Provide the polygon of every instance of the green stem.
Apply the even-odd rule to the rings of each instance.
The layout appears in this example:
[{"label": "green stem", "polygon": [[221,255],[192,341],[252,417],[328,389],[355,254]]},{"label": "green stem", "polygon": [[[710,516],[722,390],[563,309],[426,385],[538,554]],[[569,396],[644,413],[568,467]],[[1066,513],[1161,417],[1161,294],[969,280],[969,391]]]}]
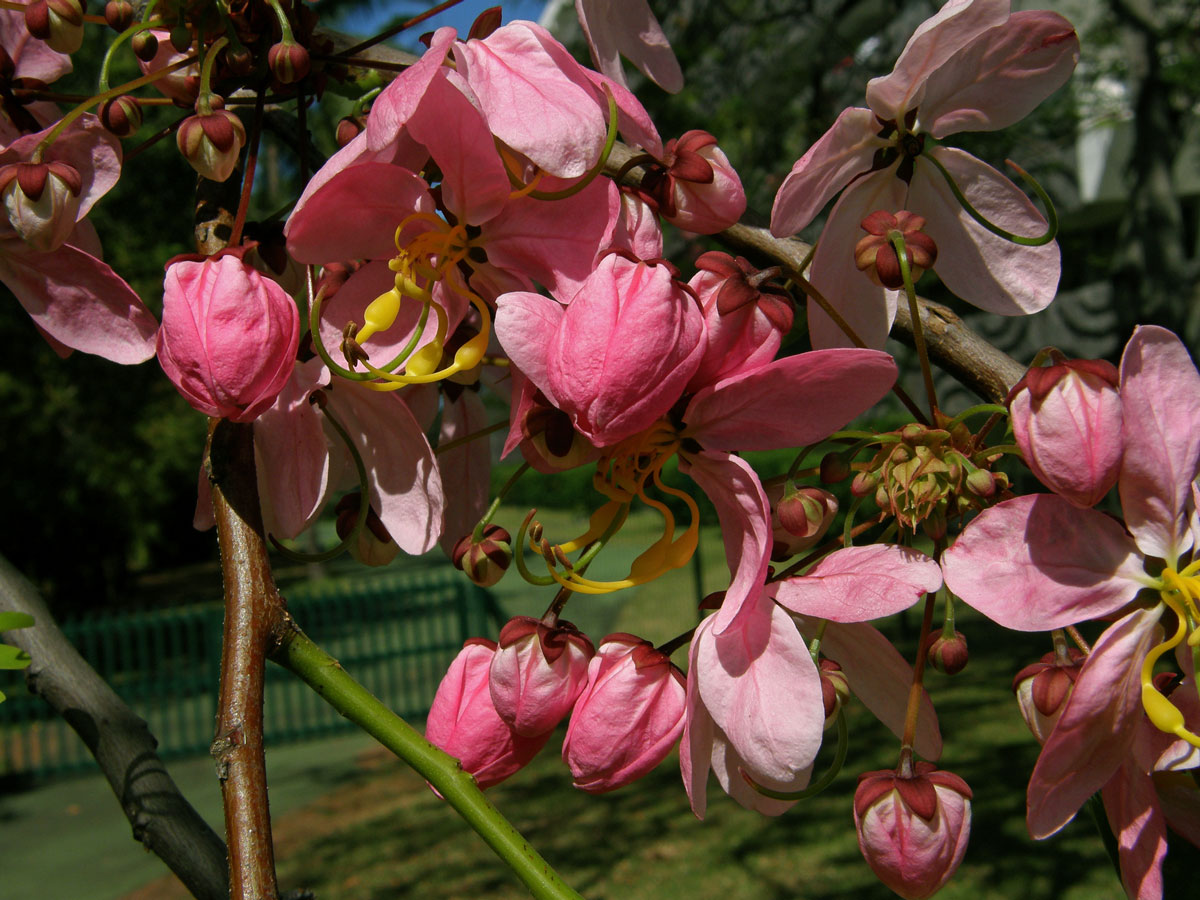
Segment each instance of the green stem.
[{"label": "green stem", "polygon": [[755,791],[769,798],[785,801],[796,801],[812,797],[826,789],[842,770],[848,752],[848,730],[843,709],[839,709],[837,715],[837,736],[838,740],[835,757],[829,769],[817,780],[804,789],[794,792],[775,791],[759,785],[743,772],[743,777]]},{"label": "green stem", "polygon": [[345,671],[337,661],[314,643],[293,624],[270,657],[277,663],[299,677],[343,716],[360,727],[405,762],[430,783],[516,874],[538,900],[582,900],[499,812],[455,759],[431,744],[409,724],[397,716]]},{"label": "green stem", "polygon": [[1040,246],[1054,241],[1058,228],[1058,219],[1056,210],[1051,200],[1039,183],[1022,168],[1010,160],[1006,160],[1007,164],[1021,176],[1036,194],[1046,208],[1047,228],[1042,235],[1031,237],[1020,236],[1006,230],[986,219],[966,198],[945,166],[931,154],[927,153],[921,156],[932,163],[940,172],[958,202],[970,217],[989,232],[1016,244],[1026,246]]},{"label": "green stem", "polygon": [[198,115],[205,116],[212,114],[212,100],[213,94],[211,90],[212,73],[219,53],[229,42],[228,37],[222,36],[213,42],[206,53],[201,67],[199,95],[195,108]]},{"label": "green stem", "polygon": [[898,231],[892,231],[889,235],[889,239],[896,252],[912,321],[914,344],[920,362],[924,384],[930,409],[930,421],[936,425],[938,419],[938,406],[929,357],[924,337],[923,328],[910,266],[909,267],[907,247],[903,235]]},{"label": "green stem", "polygon": [[498,511],[500,505],[508,493],[526,471],[531,467],[527,461],[521,464],[506,481],[500,489],[485,513],[476,525],[473,531],[473,540],[477,543],[482,542],[484,535],[484,530]]}]

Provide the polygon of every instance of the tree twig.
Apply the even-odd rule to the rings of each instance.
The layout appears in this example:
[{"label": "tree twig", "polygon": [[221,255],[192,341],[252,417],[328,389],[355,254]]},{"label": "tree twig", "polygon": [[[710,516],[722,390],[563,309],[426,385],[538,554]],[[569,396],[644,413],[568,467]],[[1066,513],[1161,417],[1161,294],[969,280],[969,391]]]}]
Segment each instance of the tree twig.
[{"label": "tree twig", "polygon": [[229,896],[225,845],[181,793],[156,752],[157,742],[143,719],[137,716],[75,649],[60,630],[35,587],[5,559],[0,556],[0,611],[20,611],[34,616],[35,626],[5,633],[4,640],[26,651],[33,660],[25,675],[30,692],[40,695],[82,738],[109,783],[133,829],[133,837],[161,859],[198,900],[224,900]]},{"label": "tree twig", "polygon": [[225,591],[225,617],[216,733],[211,752],[216,761],[223,796],[230,871],[230,897],[234,900],[274,900],[278,895],[274,861],[263,742],[263,698],[265,658],[276,641],[284,620],[281,603],[270,570],[257,491],[252,425],[211,420],[204,464],[211,483]]}]

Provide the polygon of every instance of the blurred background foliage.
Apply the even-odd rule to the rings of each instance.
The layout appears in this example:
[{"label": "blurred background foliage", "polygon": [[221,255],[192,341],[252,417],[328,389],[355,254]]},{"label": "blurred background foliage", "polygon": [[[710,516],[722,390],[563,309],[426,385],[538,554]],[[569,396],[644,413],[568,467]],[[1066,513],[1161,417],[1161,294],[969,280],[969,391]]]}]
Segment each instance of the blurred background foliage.
[{"label": "blurred background foliage", "polygon": [[[1060,206],[1064,268],[1060,300],[1040,316],[1002,321],[972,317],[975,327],[1024,360],[1044,344],[1057,343],[1075,355],[1116,357],[1134,323],[1153,321],[1176,329],[1193,349],[1200,341],[1200,307],[1196,294],[1200,170],[1195,112],[1200,95],[1200,6],[1191,2],[1050,0],[1013,6],[1054,7],[1078,24],[1084,57],[1074,80],[1017,127],[1001,133],[958,135],[951,141],[1000,167],[1011,156],[1040,179]],[[0,288],[0,334],[8,351],[0,373],[0,452],[8,511],[0,527],[0,551],[33,578],[59,613],[142,602],[150,574],[183,566],[212,566],[216,540],[190,526],[206,422],[179,398],[154,362],[124,368],[79,354],[61,361],[37,336],[28,318],[6,289]],[[920,0],[651,0],[686,73],[686,88],[672,97],[630,71],[630,82],[667,139],[697,127],[714,133],[746,183],[750,222],[766,224],[775,190],[796,160],[847,105],[860,105],[867,79],[888,72],[909,34],[941,4]],[[181,109],[149,107],[145,127],[126,145],[127,175],[92,214],[110,262],[158,313],[164,261],[191,250],[195,178],[168,137],[142,149],[141,143],[186,115]],[[302,166],[289,135],[268,129],[264,134],[251,217],[280,219],[299,191]],[[365,32],[411,15],[425,4],[324,0],[312,8],[332,27]],[[589,471],[523,485],[511,502],[592,507]],[[336,149],[332,132],[351,102],[329,92],[308,110],[312,166]],[[110,32],[93,27],[62,90],[88,94]],[[543,15],[581,59],[588,59],[569,0],[551,0]],[[677,238],[673,246],[684,267],[709,244]],[[966,308],[944,294],[929,272],[921,292]],[[476,0],[454,15],[461,24],[486,5]],[[523,15],[539,15],[541,4],[523,0],[515,8]],[[414,34],[391,42],[419,53]],[[136,72],[127,57],[112,83]],[[819,220],[801,236],[813,240],[819,231]],[[279,114],[294,117],[295,103]]]}]

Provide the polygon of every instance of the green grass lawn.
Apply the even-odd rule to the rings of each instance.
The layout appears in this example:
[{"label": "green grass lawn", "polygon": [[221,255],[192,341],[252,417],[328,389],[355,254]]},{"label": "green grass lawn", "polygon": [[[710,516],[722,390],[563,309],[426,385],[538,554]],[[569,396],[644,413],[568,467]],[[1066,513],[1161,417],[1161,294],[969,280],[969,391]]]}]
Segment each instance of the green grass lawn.
[{"label": "green grass lawn", "polygon": [[[561,731],[529,768],[490,792],[496,805],[581,894],[589,898],[720,900],[894,896],[873,878],[857,848],[850,808],[858,773],[894,765],[899,742],[852,701],[850,709],[851,749],[844,769],[830,789],[773,820],[741,809],[710,780],[708,818],[698,822],[690,811],[674,755],[642,782],[597,798],[574,789],[559,755]],[[952,900],[1019,897],[1023,900],[1115,900],[1124,896],[1086,812],[1049,842],[1032,842],[1024,826],[1025,786],[1038,749],[1021,720],[1009,689],[1012,673],[1050,648],[1038,636],[1007,633],[967,611],[959,617],[974,654],[968,669],[952,679],[931,671],[927,683],[938,708],[947,748],[941,764],[963,776],[975,791],[972,843],[957,876],[939,896]],[[529,896],[506,868],[456,815],[398,762],[383,760],[348,784],[310,810],[315,836],[288,848],[279,861],[282,886],[312,888],[318,896],[352,900],[375,898],[515,898]],[[606,596],[573,598],[565,613],[596,640],[612,631],[629,631],[661,643],[695,624],[697,593],[723,588],[729,579],[718,533],[709,529],[701,542],[701,591],[689,566],[633,590]],[[658,518],[646,512],[635,517],[589,574],[620,578],[633,557],[657,537]],[[512,572],[495,589],[506,613],[540,616],[554,594],[551,588],[531,587]],[[548,511],[539,515],[552,542],[575,536],[583,520],[578,516]],[[889,632],[911,659],[915,610],[906,641],[902,622],[889,623]]]}]

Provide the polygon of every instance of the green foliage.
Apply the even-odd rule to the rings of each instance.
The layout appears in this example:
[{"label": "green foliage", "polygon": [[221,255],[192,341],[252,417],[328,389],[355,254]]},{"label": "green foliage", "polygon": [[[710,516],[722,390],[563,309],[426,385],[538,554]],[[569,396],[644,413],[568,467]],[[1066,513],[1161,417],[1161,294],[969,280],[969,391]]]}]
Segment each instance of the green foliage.
[{"label": "green foliage", "polygon": [[[17,670],[25,668],[32,662],[31,657],[21,649],[7,644],[0,643],[0,670]],[[0,612],[0,633],[17,629],[30,627],[34,625],[33,617],[24,613],[7,611],[9,612]],[[4,701],[7,696],[0,690],[0,702]]]}]

